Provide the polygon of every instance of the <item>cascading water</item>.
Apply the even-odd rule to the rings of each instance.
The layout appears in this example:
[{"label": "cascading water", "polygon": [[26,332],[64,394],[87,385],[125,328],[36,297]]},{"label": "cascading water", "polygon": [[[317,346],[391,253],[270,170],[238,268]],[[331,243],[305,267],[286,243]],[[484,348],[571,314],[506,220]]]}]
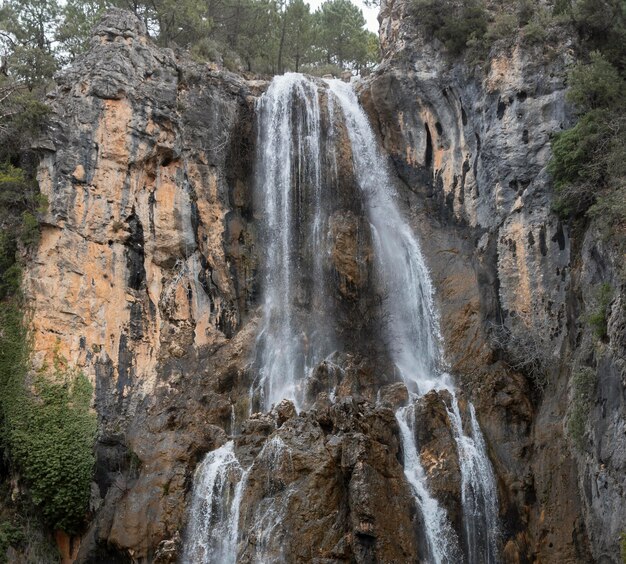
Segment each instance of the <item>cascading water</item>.
[{"label": "cascading water", "polygon": [[330,90],[337,100],[342,111],[351,143],[355,173],[367,211],[373,236],[378,281],[385,311],[384,338],[393,360],[410,392],[422,394],[441,385],[438,375],[440,333],[434,308],[433,293],[430,277],[417,241],[411,229],[402,217],[394,201],[395,196],[386,163],[378,149],[375,136],[351,86],[338,80],[328,81]]},{"label": "cascading water", "polygon": [[[466,547],[470,564],[495,562],[497,558],[498,513],[495,481],[482,436],[471,404],[472,435],[466,435],[463,430],[454,387],[447,374],[441,370],[440,337],[438,318],[434,304],[432,284],[417,239],[399,212],[386,163],[377,147],[375,136],[352,88],[345,83],[335,80],[329,82],[330,89],[337,99],[342,110],[352,147],[355,172],[367,209],[375,244],[378,281],[383,295],[386,325],[385,336],[392,359],[413,398],[433,389],[447,389],[452,396],[453,409],[450,418],[454,429],[462,478],[462,496]],[[413,489],[416,501],[424,516],[426,535],[432,561],[454,563],[460,561],[456,536],[445,515],[425,486],[425,475],[417,454],[412,426],[412,406],[400,408],[396,414],[403,440],[405,474]]]},{"label": "cascading water", "polygon": [[413,424],[414,403],[404,407],[399,409],[396,415],[400,429],[403,446],[403,458],[404,472],[418,504],[423,514],[426,540],[430,561],[437,564],[445,562],[461,562],[462,558],[457,537],[450,523],[444,510],[430,494],[426,486],[426,477],[416,448]]},{"label": "cascading water", "polygon": [[[268,409],[285,397],[299,406],[302,402],[301,386],[313,368],[337,348],[338,340],[334,332],[331,292],[323,264],[329,255],[328,227],[333,208],[337,166],[338,120],[342,120],[350,142],[354,173],[369,224],[374,252],[374,274],[384,313],[381,337],[398,374],[410,392],[411,404],[396,411],[403,444],[404,472],[423,518],[428,563],[497,562],[497,499],[495,482],[473,407],[469,405],[469,432],[465,432],[452,381],[442,369],[441,339],[429,273],[416,238],[397,206],[391,175],[366,116],[350,86],[340,81],[328,81],[325,87],[295,73],[276,77],[257,105],[258,140],[256,193],[263,260],[263,320],[257,342],[256,375],[251,388],[251,408]],[[236,562],[240,537],[240,503],[249,478],[257,464],[276,465],[282,456],[289,456],[288,448],[274,438],[268,441],[249,470],[244,470],[236,460],[232,441],[208,454],[197,470],[184,562]],[[429,491],[415,438],[415,400],[433,389],[450,391],[449,417],[459,456],[462,481],[464,543],[460,543],[443,509]],[[271,561],[269,553],[276,555],[274,537],[282,516],[275,497],[264,497],[250,513],[249,533],[255,538],[255,552],[246,556],[253,562]],[[328,127],[324,127],[320,99],[326,99]]]},{"label": "cascading water", "polygon": [[206,564],[215,563],[232,564],[236,563],[239,515],[242,494],[247,480],[247,474],[240,465],[234,453],[234,442],[230,441],[221,447],[208,453],[196,471],[190,511],[191,518],[187,528],[187,536],[182,561],[186,564]]},{"label": "cascading water", "polygon": [[462,498],[464,530],[468,564],[495,564],[498,560],[498,549],[499,531],[497,494],[493,472],[487,455],[485,442],[476,419],[474,405],[468,404],[471,435],[465,434],[457,398],[453,395],[449,415],[456,440],[462,476]]},{"label": "cascading water", "polygon": [[268,90],[258,103],[258,143],[256,196],[261,215],[261,234],[264,253],[264,289],[263,322],[257,348],[258,376],[253,385],[252,393],[258,407],[267,408],[284,398],[299,401],[298,385],[306,374],[332,351],[332,325],[324,315],[329,302],[322,272],[322,262],[325,251],[326,222],[322,194],[322,142],[318,85],[299,74],[289,73],[274,78]]}]

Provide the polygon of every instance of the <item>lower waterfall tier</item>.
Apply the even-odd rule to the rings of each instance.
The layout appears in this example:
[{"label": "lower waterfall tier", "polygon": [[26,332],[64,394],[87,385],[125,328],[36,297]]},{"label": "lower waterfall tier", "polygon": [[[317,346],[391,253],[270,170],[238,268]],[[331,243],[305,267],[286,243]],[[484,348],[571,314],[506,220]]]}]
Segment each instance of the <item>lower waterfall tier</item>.
[{"label": "lower waterfall tier", "polygon": [[[477,451],[485,447],[479,430],[471,428],[475,422],[471,406],[444,388],[410,400],[405,384],[384,385],[377,397],[369,400],[320,392],[311,398],[311,408],[298,414],[292,403],[285,399],[266,414],[257,413],[241,422],[234,437],[207,455],[196,471],[190,509],[190,520],[184,540],[184,562],[209,564],[227,562],[360,562],[491,563],[498,563],[497,497],[489,467],[484,475],[474,472],[482,459]],[[488,498],[472,506],[466,498],[481,495]]]}]

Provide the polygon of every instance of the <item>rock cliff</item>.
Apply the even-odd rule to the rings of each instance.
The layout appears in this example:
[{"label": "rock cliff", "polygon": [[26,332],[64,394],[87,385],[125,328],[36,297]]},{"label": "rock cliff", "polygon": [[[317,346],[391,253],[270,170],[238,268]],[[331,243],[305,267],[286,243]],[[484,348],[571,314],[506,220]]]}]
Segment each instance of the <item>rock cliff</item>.
[{"label": "rock cliff", "polygon": [[[573,35],[562,31],[556,40],[532,46],[521,37],[494,44],[483,66],[450,56],[439,41],[420,32],[409,1],[393,0],[383,2],[379,19],[384,62],[362,88],[361,97],[379,126],[382,141],[407,189],[409,199],[416,192],[421,219],[414,224],[430,244],[424,246],[438,291],[449,360],[462,385],[477,404],[479,417],[490,442],[506,500],[510,500],[511,537],[504,556],[510,558],[514,546],[530,560],[620,562],[619,542],[626,510],[624,499],[624,385],[623,280],[619,279],[620,248],[600,236],[597,226],[578,227],[574,233],[551,211],[554,194],[547,170],[551,135],[571,125],[573,118],[565,98],[568,66],[577,52]],[[596,380],[590,411],[585,415],[583,444],[574,445],[567,429],[575,403],[576,378],[587,366]],[[606,337],[600,341],[590,328],[589,317],[598,307],[599,287],[604,284],[611,288]]]},{"label": "rock cliff", "polygon": [[[190,61],[184,54],[152,46],[141,23],[128,13],[114,9],[97,26],[89,53],[58,76],[58,87],[50,95],[51,125],[36,147],[42,155],[38,180],[50,203],[36,256],[26,273],[25,286],[33,310],[34,363],[41,365],[57,350],[93,380],[99,431],[90,527],[80,542],[79,562],[175,562],[181,552],[195,469],[204,454],[226,444],[238,429],[235,451],[254,477],[241,510],[250,527],[243,561],[252,561],[259,547],[290,562],[401,562],[422,559],[420,525],[403,475],[399,430],[392,410],[406,401],[406,387],[386,380],[381,366],[363,357],[359,346],[318,366],[308,384],[309,409],[297,414],[289,403],[250,417],[251,366],[259,322],[259,244],[252,171],[256,137],[253,104],[267,84]],[[625,322],[620,281],[620,257],[592,228],[572,234],[551,211],[552,190],[547,170],[550,134],[570,124],[564,73],[572,54],[534,52],[518,42],[511,51],[492,50],[487,73],[448,60],[438,44],[421,37],[401,0],[381,5],[382,65],[356,88],[396,172],[403,205],[422,241],[440,306],[447,361],[465,396],[474,402],[497,476],[504,562],[618,562],[620,529],[626,520],[626,438],[624,434]],[[347,192],[330,226],[337,295],[347,304],[341,322],[360,326],[354,341],[363,340],[374,304],[368,293],[369,242],[359,239],[362,212]],[[415,413],[422,459],[434,492],[460,529],[460,476],[445,393],[424,395]],[[576,447],[566,433],[577,367],[592,366],[598,380],[582,446]],[[606,338],[598,343],[584,317],[598,302],[595,287],[604,282],[614,287]],[[283,527],[268,539],[254,529],[255,507],[270,497],[283,506]],[[348,186],[351,172],[339,166]],[[346,144],[342,162],[352,159]]]},{"label": "rock cliff", "polygon": [[89,54],[58,77],[58,88],[49,96],[54,113],[47,137],[39,142],[42,156],[38,183],[50,202],[37,255],[25,280],[33,311],[35,363],[41,364],[55,350],[81,368],[95,384],[94,406],[100,422],[93,508],[97,515],[80,558],[99,561],[101,545],[119,547],[138,558],[154,555],[155,548],[178,530],[185,511],[184,496],[196,459],[223,435],[231,416],[230,390],[236,386],[254,322],[242,329],[242,319],[253,317],[254,277],[255,266],[250,227],[251,203],[247,187],[252,121],[249,85],[237,76],[181,60],[173,51],[158,49],[148,41],[143,25],[127,12],[112,11],[97,25]]}]

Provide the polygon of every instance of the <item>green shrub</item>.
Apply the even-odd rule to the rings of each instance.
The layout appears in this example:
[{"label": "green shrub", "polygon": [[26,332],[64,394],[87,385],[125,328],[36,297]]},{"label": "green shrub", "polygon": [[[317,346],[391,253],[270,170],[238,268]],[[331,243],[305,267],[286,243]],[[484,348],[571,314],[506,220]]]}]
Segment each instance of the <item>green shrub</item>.
[{"label": "green shrub", "polygon": [[589,63],[577,63],[570,73],[569,79],[570,83],[570,88],[567,95],[568,100],[573,103],[579,112],[583,113],[598,109],[609,109],[618,107],[622,102],[624,82],[617,68],[608,61],[603,54],[598,51],[591,52]]},{"label": "green shrub", "polygon": [[9,547],[15,547],[24,541],[24,533],[21,528],[17,527],[12,523],[7,521],[2,521],[0,524],[0,562],[4,563],[9,561],[6,558],[6,553]]},{"label": "green shrub", "polygon": [[518,20],[515,14],[504,12],[500,12],[495,17],[492,23],[490,24],[486,33],[486,39],[491,42],[503,39],[514,37],[518,26]]},{"label": "green shrub", "polygon": [[198,62],[214,62],[222,65],[223,58],[222,54],[224,47],[208,37],[204,37],[195,43],[190,50],[191,57]]},{"label": "green shrub", "polygon": [[488,15],[482,0],[462,0],[458,2],[451,0],[414,0],[413,11],[419,25],[427,35],[432,35],[441,41],[449,52],[454,55],[460,55],[467,48],[469,40],[480,40],[485,37],[488,25]]},{"label": "green shrub", "polygon": [[28,378],[28,361],[30,350],[28,333],[24,325],[22,311],[17,299],[3,302],[0,311],[0,405],[4,427],[4,437],[11,462],[24,479],[33,502],[48,526],[61,529],[71,534],[79,531],[83,524],[88,502],[94,459],[92,450],[96,431],[96,419],[90,408],[92,389],[90,383],[82,373],[69,369],[61,358],[56,358],[52,372],[48,374],[40,373]]},{"label": "green shrub", "polygon": [[584,438],[589,412],[593,405],[595,388],[597,379],[595,370],[586,366],[574,371],[572,381],[572,400],[568,425],[568,430],[569,434],[577,448],[582,450]]},{"label": "green shrub", "polygon": [[539,9],[528,21],[522,28],[522,35],[527,43],[538,44],[546,41],[551,27],[553,23],[550,13],[544,9]]},{"label": "green shrub", "polygon": [[589,324],[593,329],[596,336],[600,339],[604,339],[607,335],[607,327],[609,312],[609,307],[613,298],[613,289],[609,284],[605,283],[599,289],[597,295],[597,307],[587,318]]},{"label": "green shrub", "polygon": [[618,67],[623,71],[626,64],[626,6],[622,0],[571,0],[570,14],[582,40],[589,50],[600,50],[610,63]]},{"label": "green shrub", "polygon": [[603,162],[604,157],[603,150],[611,134],[610,125],[610,111],[597,109],[582,116],[576,125],[570,129],[556,135],[552,144],[552,158],[549,164],[549,170],[554,180],[557,193],[555,209],[563,217],[584,214],[595,201],[598,192],[607,172]]},{"label": "green shrub", "polygon": [[604,219],[605,224],[622,224],[626,215],[626,206],[622,205],[622,198],[616,197],[623,188],[626,181],[626,112],[621,102],[621,98],[626,82],[617,69],[600,52],[593,52],[588,63],[578,63],[570,73],[570,90],[567,96],[581,115],[574,127],[555,136],[552,145],[553,155],[549,165],[549,170],[554,180],[557,193],[554,209],[563,217],[575,217],[584,215],[589,211],[594,214],[611,212]]}]

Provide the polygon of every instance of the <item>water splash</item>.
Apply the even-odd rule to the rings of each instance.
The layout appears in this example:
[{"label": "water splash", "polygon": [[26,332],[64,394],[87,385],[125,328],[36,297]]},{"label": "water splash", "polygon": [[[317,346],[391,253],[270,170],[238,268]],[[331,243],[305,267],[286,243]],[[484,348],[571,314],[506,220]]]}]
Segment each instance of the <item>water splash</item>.
[{"label": "water splash", "polygon": [[462,498],[464,531],[468,562],[470,564],[496,564],[498,560],[499,526],[497,493],[493,471],[487,455],[485,442],[476,418],[474,406],[468,403],[470,434],[465,434],[457,397],[452,395],[452,404],[448,411],[457,445],[462,478]]},{"label": "water splash", "polygon": [[321,118],[317,84],[298,74],[290,73],[274,78],[268,90],[258,101],[258,144],[256,197],[261,214],[260,229],[264,259],[264,285],[263,324],[257,343],[257,364],[259,372],[251,391],[256,407],[267,409],[285,397],[297,403],[299,399],[298,385],[306,374],[332,351],[332,325],[325,315],[329,301],[322,263],[326,244],[327,220],[322,197],[322,152]]},{"label": "water splash", "polygon": [[190,521],[187,527],[187,536],[182,560],[183,564],[234,564],[236,560],[239,525],[239,515],[242,495],[247,481],[248,473],[242,469],[234,453],[234,442],[230,441],[221,447],[208,453],[196,470],[190,510]]}]

